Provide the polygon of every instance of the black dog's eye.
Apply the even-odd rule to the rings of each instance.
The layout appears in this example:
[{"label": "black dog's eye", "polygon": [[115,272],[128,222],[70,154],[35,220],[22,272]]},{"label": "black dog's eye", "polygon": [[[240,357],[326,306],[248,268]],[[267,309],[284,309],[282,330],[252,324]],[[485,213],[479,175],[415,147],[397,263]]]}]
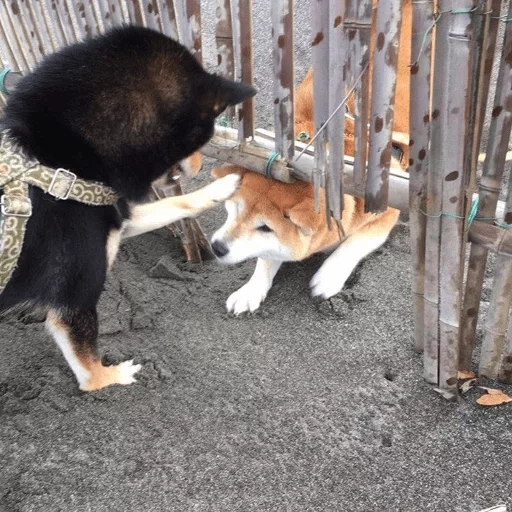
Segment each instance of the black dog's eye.
[{"label": "black dog's eye", "polygon": [[272,229],[266,225],[264,224],[256,228],[258,230],[264,232],[272,232]]}]

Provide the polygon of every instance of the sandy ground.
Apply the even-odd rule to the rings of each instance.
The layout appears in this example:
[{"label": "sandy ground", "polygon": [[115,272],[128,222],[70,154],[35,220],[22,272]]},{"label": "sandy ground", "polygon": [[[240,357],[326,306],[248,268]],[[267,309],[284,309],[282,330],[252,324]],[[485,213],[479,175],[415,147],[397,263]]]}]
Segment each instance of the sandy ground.
[{"label": "sandy ground", "polygon": [[[184,264],[180,245],[165,229],[128,241],[123,245],[101,301],[101,350],[107,363],[133,358],[143,366],[136,384],[88,394],[80,392],[63,358],[35,318],[24,323],[12,318],[0,323],[0,512],[115,511],[406,511],[475,512],[501,502],[512,506],[510,475],[512,416],[510,407],[480,409],[474,401],[480,392],[470,391],[458,405],[444,401],[422,380],[422,359],[412,348],[411,274],[407,224],[401,221],[387,244],[359,267],[342,295],[318,304],[309,297],[308,282],[324,257],[284,266],[263,308],[251,317],[235,318],[225,313],[224,300],[250,276],[254,262],[224,268],[211,261],[198,268]],[[268,44],[269,13],[256,1],[257,81],[264,102],[271,90]],[[209,235],[224,220],[224,211],[220,207],[199,219]],[[258,112],[259,126],[271,125],[271,112],[262,107]],[[307,32],[298,38],[298,54],[307,56]],[[308,26],[310,13],[299,10],[298,27]],[[189,187],[194,188],[209,180],[210,161],[200,179]],[[154,277],[157,263],[168,269],[169,277]]]}]

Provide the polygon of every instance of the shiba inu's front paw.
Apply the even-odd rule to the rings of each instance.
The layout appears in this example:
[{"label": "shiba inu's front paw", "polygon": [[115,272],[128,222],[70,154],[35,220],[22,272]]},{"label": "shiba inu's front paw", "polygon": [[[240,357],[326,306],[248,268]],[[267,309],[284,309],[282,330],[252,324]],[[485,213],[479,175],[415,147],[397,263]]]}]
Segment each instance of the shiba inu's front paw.
[{"label": "shiba inu's front paw", "polygon": [[205,192],[207,192],[211,200],[215,203],[222,202],[230,198],[239,187],[240,185],[240,175],[236,174],[231,174],[219,179],[205,187]]},{"label": "shiba inu's front paw", "polygon": [[226,303],[227,311],[232,312],[237,316],[245,312],[253,312],[257,310],[266,297],[268,290],[251,282],[250,281],[229,296]]},{"label": "shiba inu's front paw", "polygon": [[327,260],[318,271],[314,275],[310,282],[311,293],[313,297],[318,297],[322,299],[328,299],[341,292],[345,283],[349,276],[341,273],[337,265],[329,265]]},{"label": "shiba inu's front paw", "polygon": [[134,376],[141,368],[140,364],[133,365],[133,360],[128,360],[117,365],[107,366],[103,366],[99,361],[89,367],[90,377],[79,386],[82,391],[92,391],[101,389],[114,384],[127,385],[137,382]]}]

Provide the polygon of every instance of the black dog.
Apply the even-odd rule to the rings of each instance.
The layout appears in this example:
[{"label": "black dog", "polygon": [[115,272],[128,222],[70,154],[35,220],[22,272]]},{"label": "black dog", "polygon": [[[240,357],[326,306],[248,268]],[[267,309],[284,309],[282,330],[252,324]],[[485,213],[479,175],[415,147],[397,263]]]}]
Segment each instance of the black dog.
[{"label": "black dog", "polygon": [[98,181],[113,188],[120,198],[116,206],[89,206],[73,200],[59,200],[35,187],[29,187],[33,212],[28,222],[24,244],[18,265],[0,298],[0,312],[23,306],[41,305],[48,310],[46,325],[58,344],[76,376],[82,390],[98,389],[111,384],[129,384],[140,367],[128,361],[117,366],[103,367],[97,352],[98,324],[96,306],[105,281],[107,270],[115,257],[120,238],[139,234],[197,214],[230,196],[238,186],[232,176],[183,197],[165,199],[154,203],[132,205],[146,198],[151,182],[204,145],[213,135],[215,117],[229,105],[234,105],[255,94],[253,87],[232,82],[206,72],[183,46],[158,32],[141,27],[125,26],[98,37],[66,48],[46,58],[33,73],[22,79],[9,99],[0,125],[28,156],[51,168],[63,168],[86,180]]}]

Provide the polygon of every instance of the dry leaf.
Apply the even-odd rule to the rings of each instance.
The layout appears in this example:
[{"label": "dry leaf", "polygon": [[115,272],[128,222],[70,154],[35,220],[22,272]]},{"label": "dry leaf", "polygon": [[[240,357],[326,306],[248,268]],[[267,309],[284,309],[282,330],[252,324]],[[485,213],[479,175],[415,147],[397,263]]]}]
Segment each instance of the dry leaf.
[{"label": "dry leaf", "polygon": [[460,386],[460,392],[463,394],[467,393],[470,389],[472,389],[477,381],[477,380],[478,379],[474,378],[470,380],[468,380],[465,382]]},{"label": "dry leaf", "polygon": [[482,386],[479,386],[480,389],[482,389],[486,390],[489,394],[494,395],[499,395],[503,393],[501,390],[497,389],[490,388]]},{"label": "dry leaf", "polygon": [[458,378],[459,380],[474,379],[476,376],[474,372],[470,371],[459,371],[458,374]]},{"label": "dry leaf", "polygon": [[491,390],[494,392],[487,394],[483,395],[477,399],[477,404],[485,406],[493,406],[500,405],[505,403],[512,402],[512,397],[499,390]]}]

